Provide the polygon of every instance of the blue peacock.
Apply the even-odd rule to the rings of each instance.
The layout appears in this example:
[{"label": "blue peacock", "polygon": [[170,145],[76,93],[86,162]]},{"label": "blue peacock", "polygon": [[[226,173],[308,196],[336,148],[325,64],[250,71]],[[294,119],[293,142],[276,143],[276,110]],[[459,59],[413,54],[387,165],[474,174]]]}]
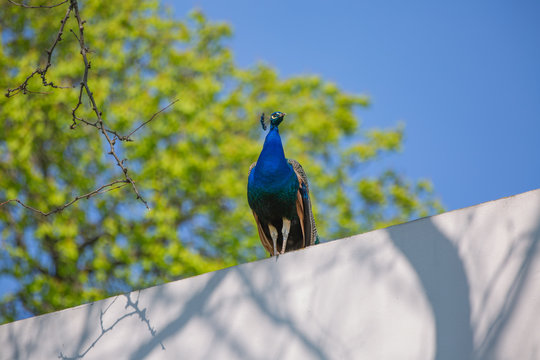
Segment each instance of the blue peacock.
[{"label": "blue peacock", "polygon": [[[318,243],[319,241],[312,211],[307,177],[302,167],[296,160],[286,159],[278,129],[279,124],[284,120],[285,113],[277,111],[269,117],[270,129],[267,135],[261,152],[257,161],[251,165],[249,172],[247,194],[249,204],[253,212],[260,239],[265,249],[272,255],[276,256],[281,253],[298,249]],[[267,121],[263,113],[260,120],[264,131],[267,127]]]}]

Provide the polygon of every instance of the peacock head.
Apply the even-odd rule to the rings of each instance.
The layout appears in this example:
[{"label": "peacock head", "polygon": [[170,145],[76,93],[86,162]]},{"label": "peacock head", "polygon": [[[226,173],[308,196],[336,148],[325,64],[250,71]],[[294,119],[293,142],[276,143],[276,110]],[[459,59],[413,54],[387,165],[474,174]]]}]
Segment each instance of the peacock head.
[{"label": "peacock head", "polygon": [[[271,127],[276,127],[282,122],[284,117],[287,114],[282,112],[277,111],[273,113],[272,113],[269,120]],[[265,130],[266,130],[268,122],[265,118],[264,113],[262,113],[260,121],[264,131]]]}]

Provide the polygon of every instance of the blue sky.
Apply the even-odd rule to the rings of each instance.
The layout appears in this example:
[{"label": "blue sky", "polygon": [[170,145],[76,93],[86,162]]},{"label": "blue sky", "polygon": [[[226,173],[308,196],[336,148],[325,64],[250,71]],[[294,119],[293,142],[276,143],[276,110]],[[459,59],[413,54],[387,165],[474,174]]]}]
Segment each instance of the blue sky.
[{"label": "blue sky", "polygon": [[394,167],[410,179],[430,178],[448,211],[534,189],[540,187],[540,168],[538,163],[540,122],[540,2],[534,1],[391,1],[240,1],[164,0],[178,17],[184,17],[192,8],[201,8],[211,20],[227,21],[233,26],[234,36],[229,43],[233,48],[237,64],[245,68],[261,60],[275,67],[282,77],[301,74],[317,74],[337,84],[345,91],[371,95],[372,107],[358,111],[364,127],[390,127],[403,120],[407,126],[403,152],[384,159],[383,166]]}]

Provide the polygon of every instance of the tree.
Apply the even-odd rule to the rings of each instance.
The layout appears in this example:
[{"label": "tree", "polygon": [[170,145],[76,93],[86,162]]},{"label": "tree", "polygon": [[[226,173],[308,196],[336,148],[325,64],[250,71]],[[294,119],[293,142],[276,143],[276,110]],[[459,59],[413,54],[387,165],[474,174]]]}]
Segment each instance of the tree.
[{"label": "tree", "polygon": [[[309,175],[317,225],[324,240],[374,229],[440,211],[428,181],[410,182],[392,170],[368,176],[361,171],[363,164],[377,160],[382,153],[400,150],[404,128],[362,130],[354,111],[369,104],[366,96],[349,94],[317,76],[279,77],[274,69],[262,63],[244,70],[235,66],[231,51],[223,43],[232,32],[226,24],[209,22],[200,11],[181,21],[174,18],[156,1],[127,0],[121,2],[87,1],[81,7],[91,68],[87,79],[107,127],[125,134],[177,97],[181,100],[131,137],[135,141],[123,143],[116,151],[127,166],[141,194],[151,207],[148,211],[128,186],[77,202],[48,218],[13,203],[0,206],[0,234],[2,242],[0,277],[17,285],[0,300],[0,322],[56,310],[120,293],[265,257],[246,199],[247,170],[260,151],[264,134],[257,123],[260,113],[281,110],[289,114],[281,128],[287,155],[300,161]],[[43,87],[39,75],[29,79],[27,90],[0,100],[0,199],[16,199],[37,209],[52,209],[118,178],[119,170],[108,153],[108,144],[95,128],[73,120],[72,111],[80,97],[79,85],[85,69],[81,64],[80,45],[74,16],[67,18],[64,34],[51,57],[46,80],[68,88]],[[30,9],[7,5],[0,7],[0,88],[8,89],[24,82],[36,64],[46,67],[48,50],[70,3],[47,9]],[[90,120],[94,115],[88,96],[82,95],[77,117]]]}]

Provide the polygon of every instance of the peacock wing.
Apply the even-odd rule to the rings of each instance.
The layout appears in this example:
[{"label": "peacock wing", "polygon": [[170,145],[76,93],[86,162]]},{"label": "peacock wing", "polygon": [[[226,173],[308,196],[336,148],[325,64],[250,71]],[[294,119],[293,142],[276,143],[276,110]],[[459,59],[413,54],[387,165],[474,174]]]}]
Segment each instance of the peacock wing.
[{"label": "peacock wing", "polygon": [[318,243],[318,236],[311,205],[309,190],[308,180],[305,172],[301,165],[295,160],[291,159],[287,159],[288,163],[292,166],[298,178],[299,184],[299,189],[297,199],[297,212],[301,223],[304,236],[304,241],[303,245],[304,247]]},{"label": "peacock wing", "polygon": [[253,162],[250,166],[248,174],[248,178],[251,173],[252,169],[256,166],[257,162]]},{"label": "peacock wing", "polygon": [[274,254],[274,251],[273,244],[272,240],[267,237],[262,228],[262,226],[258,218],[258,217],[254,211],[252,211],[257,227],[258,232],[260,240],[263,246],[269,254]]}]

